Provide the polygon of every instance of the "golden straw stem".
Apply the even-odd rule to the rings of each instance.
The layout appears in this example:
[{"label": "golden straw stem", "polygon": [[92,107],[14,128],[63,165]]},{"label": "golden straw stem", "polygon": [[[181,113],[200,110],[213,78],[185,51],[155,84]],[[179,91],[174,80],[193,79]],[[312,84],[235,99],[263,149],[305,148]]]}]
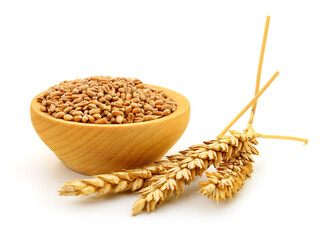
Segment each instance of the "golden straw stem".
[{"label": "golden straw stem", "polygon": [[288,136],[272,135],[261,134],[259,133],[256,133],[255,136],[261,138],[273,139],[277,139],[292,140],[301,141],[305,143],[309,143],[307,142],[310,140],[303,138]]},{"label": "golden straw stem", "polygon": [[[263,62],[265,50],[267,39],[269,27],[270,20],[270,16],[267,16],[265,26],[262,43],[259,61],[257,73],[256,83],[255,92],[256,95],[259,90],[260,86],[260,82],[262,69]],[[252,107],[250,118],[248,124],[249,125],[253,124],[255,112],[257,105],[257,101],[255,101]]]},{"label": "golden straw stem", "polygon": [[279,72],[277,71],[271,78],[263,87],[254,97],[244,108],[227,126],[224,129],[217,137],[218,138],[222,137],[237,120],[249,109],[252,105],[263,93],[270,85],[275,79],[278,76]]}]

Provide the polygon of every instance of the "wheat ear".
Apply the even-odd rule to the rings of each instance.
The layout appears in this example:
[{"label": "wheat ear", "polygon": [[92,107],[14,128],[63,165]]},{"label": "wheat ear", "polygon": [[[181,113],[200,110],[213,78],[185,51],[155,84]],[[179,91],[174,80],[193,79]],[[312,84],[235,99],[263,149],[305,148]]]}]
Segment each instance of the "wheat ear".
[{"label": "wheat ear", "polygon": [[236,156],[250,154],[258,154],[258,152],[253,145],[257,143],[253,134],[242,133],[235,131],[231,131],[232,136],[226,135],[216,140],[209,141],[202,144],[191,146],[188,150],[179,152],[181,153],[167,158],[174,162],[167,165],[164,173],[153,176],[150,180],[150,185],[140,190],[141,196],[134,204],[133,211],[133,215],[136,215],[145,210],[149,213],[155,210],[156,206],[161,204],[168,196],[173,195],[178,196],[179,193],[183,191],[184,185],[188,185],[194,180],[196,176],[201,176],[213,163],[216,168],[221,162],[228,162],[228,160]]},{"label": "wheat ear", "polygon": [[99,196],[109,193],[117,193],[126,191],[130,190],[133,191],[137,191],[143,187],[148,185],[149,180],[153,175],[161,173],[164,169],[164,164],[170,161],[163,160],[144,167],[135,169],[127,170],[94,176],[90,179],[76,180],[66,183],[59,192],[61,196],[76,196],[80,195],[85,196],[93,194],[97,194]]},{"label": "wheat ear", "polygon": [[249,136],[247,143],[252,147],[252,151],[248,151],[245,149],[241,149],[236,155],[231,158],[222,161],[216,169],[216,172],[206,172],[207,181],[202,181],[198,184],[202,187],[198,193],[201,193],[205,196],[218,202],[224,200],[233,196],[241,189],[245,181],[250,175],[253,171],[252,162],[254,162],[251,155],[258,155],[258,152],[253,145],[257,145],[256,135],[254,133],[253,129],[249,127],[248,131],[244,131],[244,134],[236,131],[229,131],[233,137],[239,138],[243,136]]}]

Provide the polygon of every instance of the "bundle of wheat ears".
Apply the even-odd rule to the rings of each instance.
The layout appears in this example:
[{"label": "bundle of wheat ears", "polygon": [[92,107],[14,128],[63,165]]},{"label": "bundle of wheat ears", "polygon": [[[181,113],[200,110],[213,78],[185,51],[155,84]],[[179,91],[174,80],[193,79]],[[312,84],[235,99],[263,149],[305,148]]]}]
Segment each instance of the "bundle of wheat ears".
[{"label": "bundle of wheat ears", "polygon": [[[255,93],[254,97],[243,109],[225,128],[217,137],[215,140],[207,141],[201,144],[194,145],[176,155],[168,156],[167,160],[163,160],[144,167],[94,176],[93,178],[80,180],[76,180],[66,183],[59,192],[60,195],[67,196],[80,195],[85,196],[93,194],[100,196],[109,193],[117,193],[127,191],[133,191],[141,194],[139,199],[134,203],[133,212],[133,216],[143,211],[151,212],[155,210],[156,206],[161,205],[165,199],[171,195],[178,196],[183,190],[185,185],[189,185],[194,180],[196,176],[200,176],[205,172],[208,180],[199,182],[201,188],[199,192],[211,199],[215,200],[218,202],[232,197],[241,189],[246,179],[249,178],[253,170],[253,160],[252,155],[258,155],[258,150],[253,146],[258,144],[256,138],[266,138],[295,140],[307,143],[307,139],[294,137],[273,135],[266,135],[255,132],[252,126],[258,99],[280,73],[276,72],[260,91],[260,81],[263,61],[269,26],[270,18],[271,17],[267,16],[263,38],[257,74]],[[250,107],[252,107],[249,121],[247,127],[242,132],[229,130],[230,128]],[[216,172],[206,172],[206,171],[212,165],[216,168]],[[229,131],[230,135],[224,135]]]}]

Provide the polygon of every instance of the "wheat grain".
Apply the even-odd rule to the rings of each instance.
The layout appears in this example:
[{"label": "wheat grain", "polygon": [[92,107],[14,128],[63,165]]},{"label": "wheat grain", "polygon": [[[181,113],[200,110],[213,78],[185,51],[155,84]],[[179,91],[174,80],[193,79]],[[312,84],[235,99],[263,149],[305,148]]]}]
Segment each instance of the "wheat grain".
[{"label": "wheat grain", "polygon": [[[96,76],[83,79],[78,79],[71,81],[64,81],[57,85],[52,87],[36,99],[41,103],[40,110],[49,114],[56,118],[68,121],[103,124],[118,124],[133,123],[153,120],[170,114],[175,111],[177,107],[175,102],[167,96],[163,91],[154,89],[144,85],[141,81],[137,79]],[[130,115],[132,112],[134,116]]]}]

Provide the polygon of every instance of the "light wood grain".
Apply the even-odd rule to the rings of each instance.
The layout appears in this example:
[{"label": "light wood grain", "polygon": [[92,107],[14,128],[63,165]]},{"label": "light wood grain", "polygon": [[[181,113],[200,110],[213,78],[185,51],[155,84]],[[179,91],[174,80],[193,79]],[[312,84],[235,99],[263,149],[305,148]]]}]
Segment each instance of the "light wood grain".
[{"label": "light wood grain", "polygon": [[177,110],[170,115],[156,120],[141,123],[123,124],[119,125],[113,124],[98,124],[78,123],[57,119],[44,112],[39,110],[41,104],[36,99],[40,94],[33,99],[31,105],[31,120],[36,132],[42,140],[58,157],[66,166],[72,170],[82,174],[91,175],[102,174],[120,170],[133,168],[145,165],[162,158],[167,151],[174,145],[184,132],[188,124],[190,115],[190,105],[188,100],[182,95],[172,90],[152,85],[147,85],[157,89],[161,89],[177,103]]}]

